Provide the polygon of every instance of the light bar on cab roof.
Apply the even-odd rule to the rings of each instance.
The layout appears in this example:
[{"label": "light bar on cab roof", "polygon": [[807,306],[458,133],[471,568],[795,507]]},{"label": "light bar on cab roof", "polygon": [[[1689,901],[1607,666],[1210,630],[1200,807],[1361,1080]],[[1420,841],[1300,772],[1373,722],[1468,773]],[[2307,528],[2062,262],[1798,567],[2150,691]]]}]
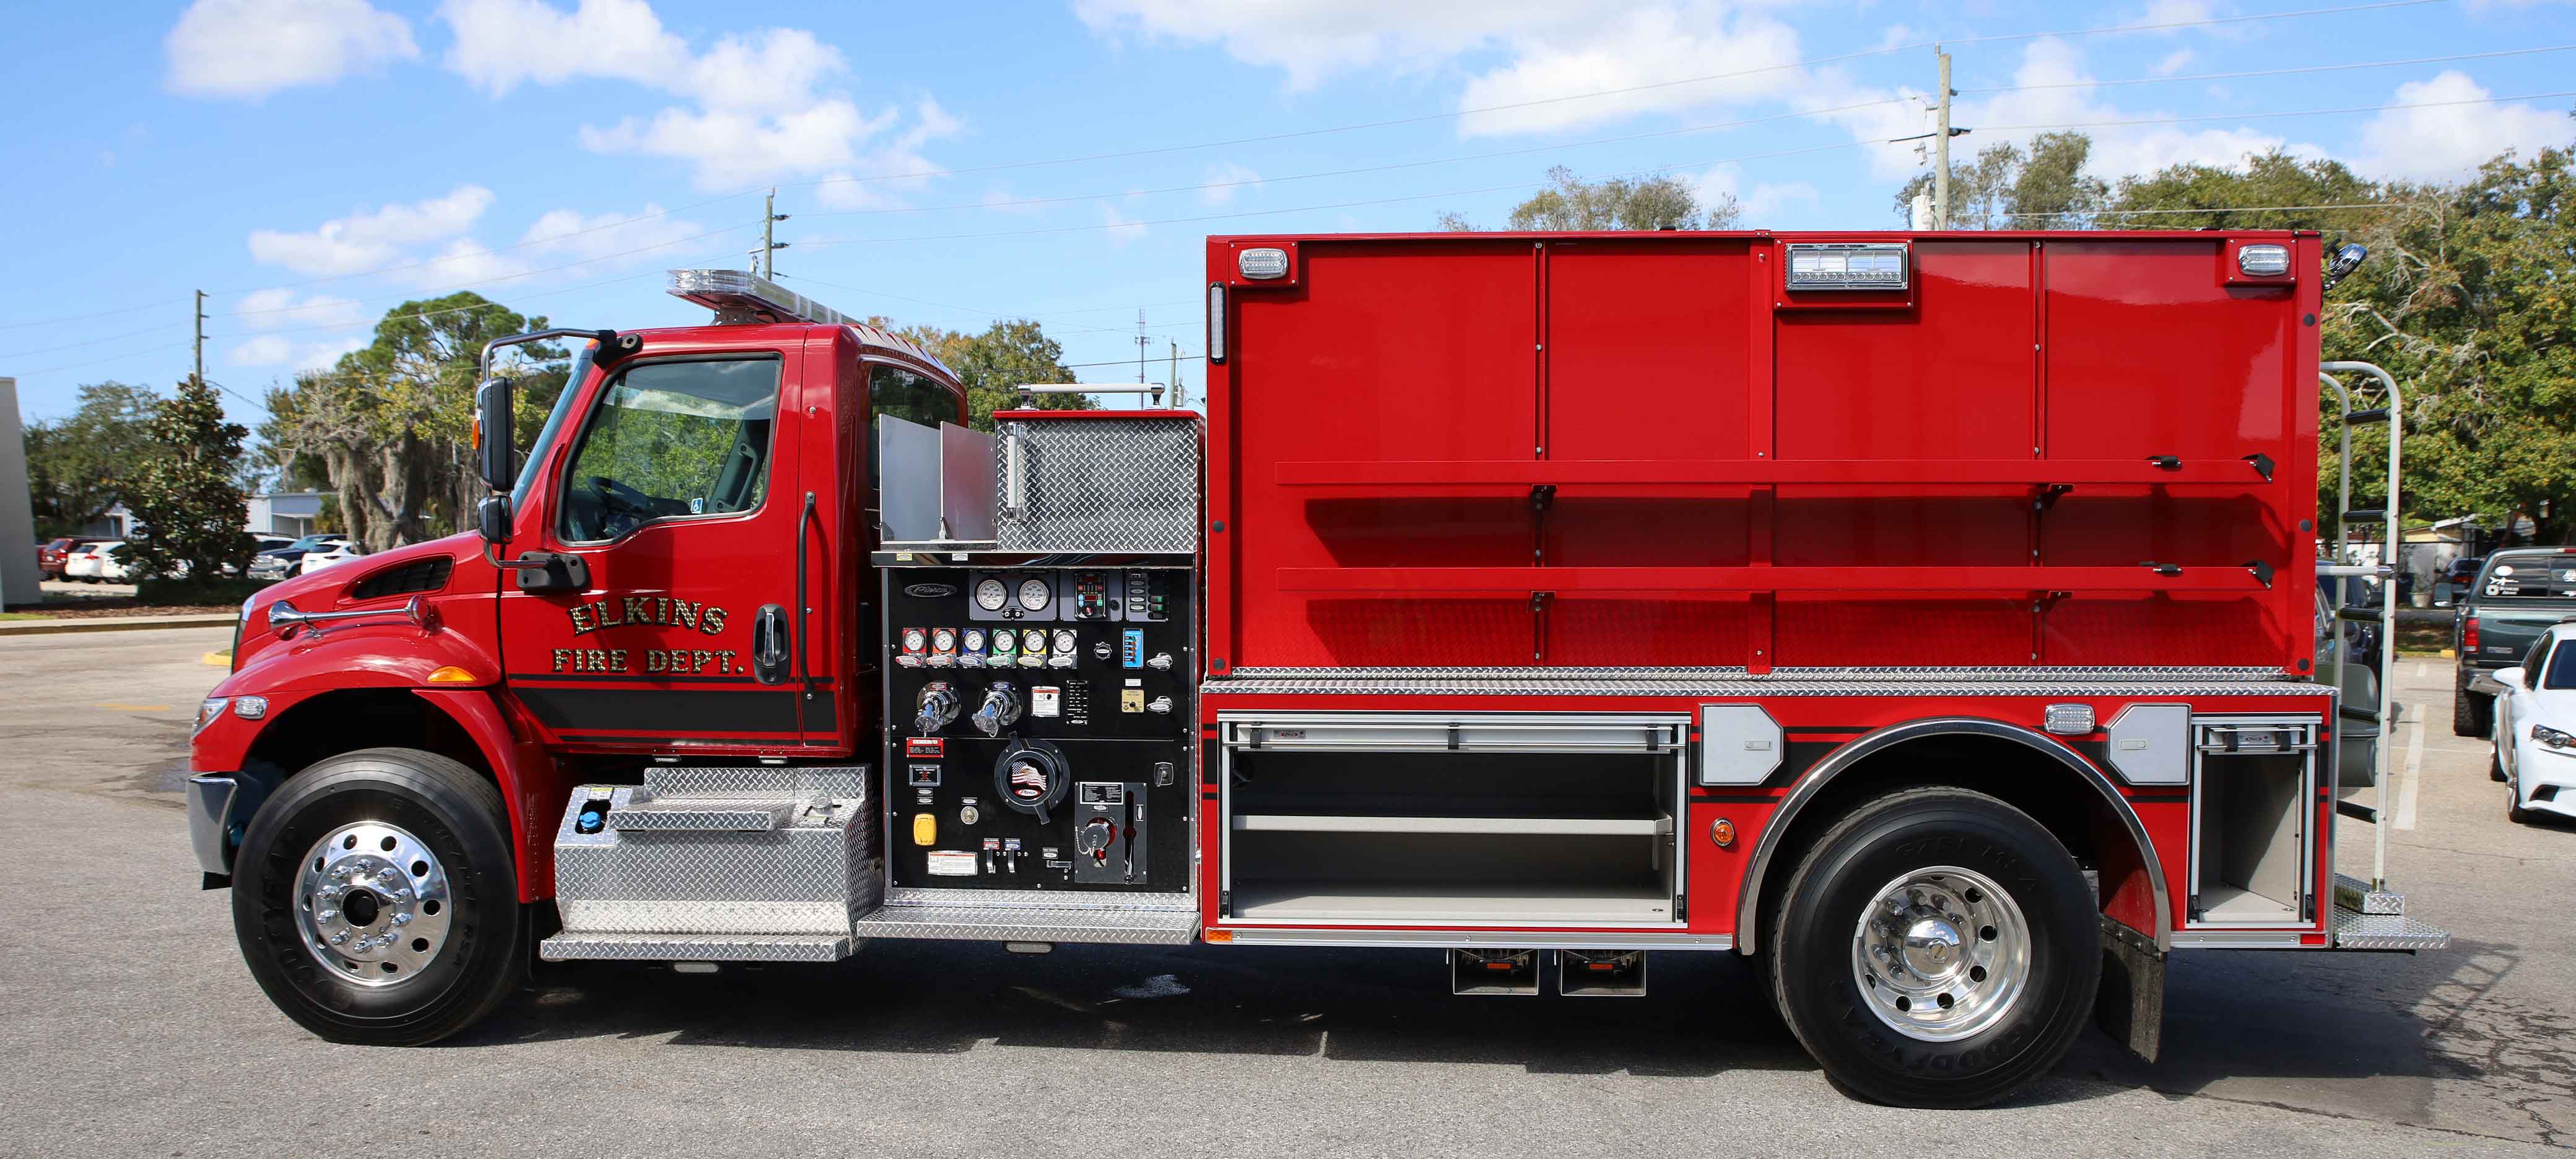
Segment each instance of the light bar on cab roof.
[{"label": "light bar on cab roof", "polygon": [[910,341],[842,313],[757,275],[730,269],[686,269],[669,271],[668,293],[714,310],[716,325],[754,324],[765,322],[799,322],[852,327],[867,342],[907,353],[953,377],[955,373],[933,354]]},{"label": "light bar on cab roof", "polygon": [[714,310],[719,324],[762,321],[801,322],[830,325],[863,325],[860,321],[755,274],[731,269],[687,269],[669,271],[668,293]]}]

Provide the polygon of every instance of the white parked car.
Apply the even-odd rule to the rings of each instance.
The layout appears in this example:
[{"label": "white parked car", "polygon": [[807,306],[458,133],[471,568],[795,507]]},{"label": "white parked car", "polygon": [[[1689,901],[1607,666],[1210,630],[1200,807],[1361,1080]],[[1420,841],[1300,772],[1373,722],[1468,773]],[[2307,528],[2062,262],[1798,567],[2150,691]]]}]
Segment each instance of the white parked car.
[{"label": "white parked car", "polygon": [[333,539],[324,541],[318,546],[301,557],[297,564],[296,574],[306,574],[359,556],[363,553],[354,542],[344,539]]},{"label": "white parked car", "polygon": [[[92,543],[71,552],[66,556],[63,571],[64,579],[90,583],[99,583],[105,579],[104,569],[113,562],[113,551],[123,547],[123,541],[107,540]],[[117,565],[115,574],[121,579],[124,569]]]},{"label": "white parked car", "polygon": [[2493,682],[2495,755],[2491,775],[2508,786],[2508,817],[2515,822],[2529,822],[2534,812],[2548,812],[2576,819],[2576,621],[2563,621],[2544,630],[2518,667],[2501,669],[2478,679],[2478,684]]}]

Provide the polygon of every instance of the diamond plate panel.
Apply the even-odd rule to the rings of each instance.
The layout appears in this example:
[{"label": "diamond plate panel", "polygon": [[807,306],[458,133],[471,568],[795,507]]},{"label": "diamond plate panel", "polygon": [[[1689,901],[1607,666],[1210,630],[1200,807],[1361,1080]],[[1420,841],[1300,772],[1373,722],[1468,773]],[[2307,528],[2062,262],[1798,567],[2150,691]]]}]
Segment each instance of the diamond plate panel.
[{"label": "diamond plate panel", "polygon": [[1006,907],[1064,910],[1152,910],[1196,912],[1196,902],[1188,893],[1149,893],[1133,892],[1074,894],[1059,890],[949,889],[895,886],[886,893],[885,905],[890,908],[913,906],[941,906],[961,908]]},{"label": "diamond plate panel", "polygon": [[654,801],[607,813],[606,827],[622,832],[721,831],[764,832],[781,827],[795,807],[794,801],[710,808],[704,800],[684,798],[670,801]]},{"label": "diamond plate panel", "polygon": [[2402,914],[2365,914],[2337,906],[2333,912],[2333,944],[2337,949],[2358,950],[2441,950],[2449,947],[2450,935],[2446,931]]},{"label": "diamond plate panel", "polygon": [[654,766],[644,770],[644,783],[658,797],[750,797],[780,799],[844,798],[864,800],[867,796],[868,765],[841,767],[757,767],[717,768]]},{"label": "diamond plate panel", "polygon": [[855,923],[855,933],[861,938],[891,938],[1122,944],[1187,944],[1197,939],[1200,918],[1195,911],[1060,909],[981,906],[905,906],[884,908]]},{"label": "diamond plate panel", "polygon": [[999,551],[1193,553],[1198,549],[1201,426],[1195,419],[1067,419],[1002,423],[998,433],[1016,443],[1020,475],[1017,488],[1011,478],[1013,453],[997,456],[997,494],[1001,496],[996,545]]},{"label": "diamond plate panel", "polygon": [[2334,899],[2338,906],[2365,914],[2376,915],[2402,915],[2404,911],[2404,896],[2397,892],[2372,889],[2368,882],[2338,872],[2334,877]]},{"label": "diamond plate panel", "polygon": [[847,935],[690,935],[662,934],[565,934],[550,937],[540,944],[540,958],[551,961],[614,960],[746,962],[832,962],[851,956],[854,940]]},{"label": "diamond plate panel", "polygon": [[860,799],[833,799],[819,811],[798,809],[788,827],[766,832],[621,832],[610,827],[589,835],[576,832],[581,805],[602,791],[610,792],[611,812],[630,808],[637,796],[653,790],[637,786],[586,786],[574,792],[556,837],[557,904],[567,933],[766,934],[847,934],[851,917],[876,905],[879,887],[875,861],[874,810]]}]

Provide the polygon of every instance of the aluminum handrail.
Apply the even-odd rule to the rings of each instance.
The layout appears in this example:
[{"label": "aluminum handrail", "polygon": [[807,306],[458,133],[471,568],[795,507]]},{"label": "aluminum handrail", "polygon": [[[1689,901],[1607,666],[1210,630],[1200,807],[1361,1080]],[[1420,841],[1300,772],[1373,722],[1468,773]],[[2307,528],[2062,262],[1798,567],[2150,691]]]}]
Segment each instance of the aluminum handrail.
[{"label": "aluminum handrail", "polygon": [[[2386,889],[2387,836],[2389,819],[2387,794],[2389,748],[2395,736],[2393,692],[2396,587],[2393,575],[2382,583],[2382,623],[2380,633],[2380,677],[2378,684],[2380,735],[2373,747],[2372,772],[2377,791],[2372,882],[2372,890]],[[2382,564],[2394,568],[2398,557],[2402,470],[2402,416],[2400,391],[2391,374],[2377,365],[2361,361],[2328,361],[2319,365],[2321,379],[2332,373],[2364,373],[2376,378],[2384,390],[2389,430],[2389,445]],[[2345,423],[2345,470],[2349,471],[2349,422]],[[2342,508],[2349,511],[2348,480]],[[2343,649],[2339,634],[2337,640],[2339,664]]]}]

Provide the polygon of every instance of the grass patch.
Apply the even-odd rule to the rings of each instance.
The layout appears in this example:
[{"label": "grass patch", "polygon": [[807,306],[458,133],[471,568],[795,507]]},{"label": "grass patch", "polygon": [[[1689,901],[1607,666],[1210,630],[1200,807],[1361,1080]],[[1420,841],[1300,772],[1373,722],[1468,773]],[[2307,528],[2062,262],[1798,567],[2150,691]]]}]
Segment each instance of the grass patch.
[{"label": "grass patch", "polygon": [[54,619],[55,617],[40,613],[14,612],[0,612],[0,622],[34,621]]}]

